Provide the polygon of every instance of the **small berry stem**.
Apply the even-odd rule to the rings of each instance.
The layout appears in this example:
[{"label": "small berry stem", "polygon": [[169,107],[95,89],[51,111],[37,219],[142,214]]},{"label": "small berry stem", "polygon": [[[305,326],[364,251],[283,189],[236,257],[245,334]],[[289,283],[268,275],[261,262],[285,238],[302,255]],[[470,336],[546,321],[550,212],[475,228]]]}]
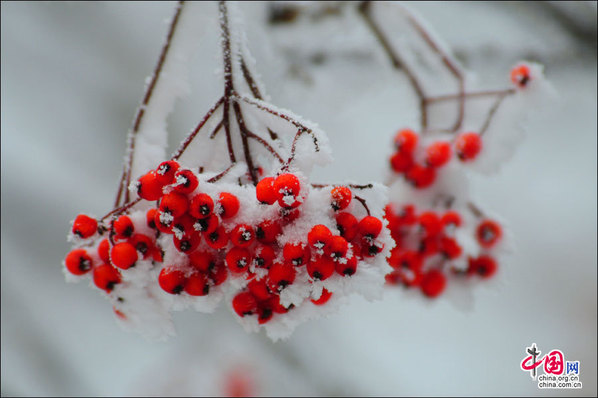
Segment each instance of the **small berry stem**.
[{"label": "small berry stem", "polygon": [[141,198],[138,198],[121,206],[114,209],[101,218],[100,221],[104,221],[106,219],[111,216],[118,215],[119,215],[126,211],[141,201]]},{"label": "small berry stem", "polygon": [[[516,93],[515,89],[510,88],[508,89],[496,90],[492,90],[473,92],[466,92],[463,94],[466,99],[472,98],[494,96],[499,96],[504,94],[511,95]],[[429,104],[437,102],[451,101],[460,98],[460,95],[450,94],[448,95],[444,95],[429,97],[426,99]]]},{"label": "small berry stem", "polygon": [[370,211],[365,199],[360,197],[360,196],[355,195],[354,198],[360,202],[362,204],[366,211],[369,217],[371,215]]},{"label": "small berry stem", "polygon": [[215,176],[207,180],[208,183],[214,183],[218,181],[226,175],[235,165],[233,164],[226,169],[222,172]]},{"label": "small berry stem", "polygon": [[486,131],[490,125],[490,123],[496,112],[502,103],[505,98],[510,94],[506,93],[499,96],[492,107],[489,111],[486,119],[483,125],[480,129],[479,131],[479,135],[482,136]]},{"label": "small berry stem", "polygon": [[469,209],[477,218],[481,218],[484,217],[484,214],[478,206],[477,206],[472,202],[468,202],[467,205]]}]

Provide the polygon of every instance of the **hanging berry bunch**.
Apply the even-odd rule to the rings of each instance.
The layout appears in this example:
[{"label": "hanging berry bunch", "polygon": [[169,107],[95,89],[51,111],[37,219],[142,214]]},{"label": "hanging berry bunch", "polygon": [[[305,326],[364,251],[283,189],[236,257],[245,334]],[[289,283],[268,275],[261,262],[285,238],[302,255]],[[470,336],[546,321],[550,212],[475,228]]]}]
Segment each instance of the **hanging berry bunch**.
[{"label": "hanging berry bunch", "polygon": [[211,312],[224,298],[247,331],[263,327],[272,339],[288,336],[297,324],[330,311],[350,293],[359,293],[371,299],[380,296],[388,268],[386,261],[393,243],[383,217],[385,190],[381,184],[312,184],[308,177],[313,164],[326,164],[330,158],[326,135],[307,122],[262,100],[262,89],[245,61],[247,53],[238,33],[230,32],[227,5],[222,1],[219,6],[224,64],[224,94],[183,142],[170,160],[156,162],[153,168],[144,170],[132,160],[146,155],[137,148],[152,137],[143,134],[143,114],[151,103],[151,93],[169,49],[184,4],[179,4],[160,60],[129,139],[129,160],[125,166],[114,210],[99,220],[80,214],[74,221],[70,237],[76,247],[66,256],[65,266],[74,280],[92,274],[94,284],[106,293],[123,323],[155,338],[173,333],[169,311],[192,307],[199,311]]},{"label": "hanging berry bunch", "polygon": [[[517,125],[534,102],[546,92],[540,66],[526,63],[515,66],[511,72],[512,89],[467,92],[465,74],[461,68],[434,38],[433,34],[410,12],[400,5],[363,2],[358,9],[393,65],[407,76],[418,100],[420,112],[420,125],[417,131],[409,128],[401,129],[395,133],[391,154],[388,159],[389,170],[388,179],[390,202],[386,209],[385,217],[396,245],[388,259],[393,271],[387,275],[387,284],[420,289],[425,296],[432,298],[442,294],[451,278],[474,280],[490,279],[498,271],[498,258],[506,249],[503,227],[473,204],[469,196],[468,171],[490,172],[510,156],[520,136]],[[456,94],[432,96],[428,93],[443,86],[449,86]]]}]

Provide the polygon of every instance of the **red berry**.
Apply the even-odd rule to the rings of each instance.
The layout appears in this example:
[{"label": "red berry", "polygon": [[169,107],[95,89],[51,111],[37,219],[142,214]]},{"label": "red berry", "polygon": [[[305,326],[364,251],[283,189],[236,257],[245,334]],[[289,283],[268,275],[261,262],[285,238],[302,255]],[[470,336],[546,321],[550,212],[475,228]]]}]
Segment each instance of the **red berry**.
[{"label": "red berry", "polygon": [[337,228],[339,232],[342,237],[349,241],[353,240],[357,234],[358,230],[358,222],[356,218],[353,214],[346,212],[341,212],[336,215]]},{"label": "red berry", "polygon": [[433,184],[436,177],[436,173],[435,169],[431,167],[427,167],[415,164],[408,170],[406,176],[407,180],[411,182],[415,187],[420,189],[425,188]]},{"label": "red berry", "polygon": [[400,271],[395,270],[385,275],[385,278],[386,284],[391,285],[398,285],[401,281],[402,279]]},{"label": "red berry", "polygon": [[462,222],[462,221],[461,217],[459,213],[455,211],[448,211],[442,216],[441,221],[442,225],[445,227],[452,225],[456,227],[457,227],[461,226]]},{"label": "red berry", "polygon": [[196,220],[194,224],[194,229],[199,232],[208,233],[212,233],[218,228],[219,224],[218,218],[216,215],[212,214],[207,217]]},{"label": "red berry", "polygon": [[68,271],[76,275],[82,275],[91,270],[92,266],[92,260],[91,258],[84,249],[75,249],[68,253],[65,259],[65,265]]},{"label": "red berry", "polygon": [[358,227],[359,232],[364,236],[373,239],[379,235],[382,230],[383,225],[381,220],[375,217],[371,216],[366,216],[359,222]]},{"label": "red berry", "polygon": [[177,162],[173,160],[169,160],[162,163],[158,166],[155,172],[157,180],[163,185],[170,184],[174,181],[176,172],[177,172],[180,166]]},{"label": "red berry", "polygon": [[153,170],[138,178],[137,192],[139,197],[146,200],[150,201],[154,201],[159,199],[163,194],[163,186],[156,174]]},{"label": "red berry", "polygon": [[97,231],[98,225],[96,220],[84,214],[79,214],[75,219],[73,223],[72,229],[72,233],[82,238],[88,238],[94,235]]},{"label": "red berry", "polygon": [[253,279],[248,283],[247,288],[255,298],[259,301],[263,301],[267,300],[272,296],[268,288],[265,280],[259,280]]},{"label": "red berry", "polygon": [[162,269],[159,275],[158,280],[159,284],[162,289],[168,293],[173,294],[180,294],[184,290],[187,279],[182,271],[176,269],[172,267],[168,267]]},{"label": "red berry", "polygon": [[432,298],[436,297],[441,294],[444,290],[446,285],[446,278],[444,274],[439,270],[433,269],[424,274],[421,283],[421,288],[423,293],[428,297]]},{"label": "red berry", "polygon": [[348,251],[349,247],[347,240],[339,235],[331,237],[325,250],[332,258],[337,260],[341,258],[345,257]]},{"label": "red berry", "polygon": [[477,157],[480,152],[482,148],[482,142],[481,138],[478,133],[472,132],[462,133],[456,138],[455,147],[458,158],[462,161],[467,161],[472,160]]},{"label": "red berry", "polygon": [[106,238],[99,243],[97,251],[100,258],[104,263],[109,263],[110,241]]},{"label": "red berry", "polygon": [[230,271],[234,273],[239,273],[245,271],[251,263],[253,259],[251,253],[247,249],[236,247],[231,248],[226,255],[226,263]]},{"label": "red berry", "polygon": [[266,177],[259,182],[256,187],[256,194],[257,200],[263,203],[271,205],[278,200],[279,196],[274,187],[274,183],[275,179],[272,177]]},{"label": "red berry", "polygon": [[256,228],[256,232],[255,234],[258,241],[262,243],[271,244],[275,243],[277,236],[282,233],[282,229],[281,225],[277,222],[269,220],[265,220],[259,224]]},{"label": "red berry", "polygon": [[488,256],[481,256],[475,259],[469,258],[469,273],[475,273],[479,275],[483,278],[490,278],[496,273],[498,266],[496,262],[492,257]]},{"label": "red berry", "polygon": [[[347,259],[343,259],[336,262],[336,264],[335,268],[338,274],[345,276],[350,276],[354,274],[355,274],[357,267],[358,262],[357,261],[357,257],[353,256],[351,258]],[[342,260],[346,260],[343,264]]]},{"label": "red berry", "polygon": [[417,222],[417,218],[414,205],[405,205],[401,210],[398,215],[399,219],[399,222],[404,225],[412,225],[416,223]]},{"label": "red berry", "polygon": [[257,311],[258,307],[257,302],[254,296],[250,292],[246,291],[237,294],[232,301],[232,305],[235,312],[241,317],[243,317],[247,315],[251,315]]},{"label": "red berry", "polygon": [[219,214],[223,219],[228,218],[234,217],[237,213],[239,209],[240,205],[238,198],[232,194],[226,192],[222,192],[219,196],[220,213]]},{"label": "red berry", "polygon": [[111,263],[115,266],[122,269],[127,269],[133,266],[138,259],[138,255],[136,250],[134,246],[127,242],[123,242],[117,244],[112,247],[110,254]]},{"label": "red berry", "polygon": [[492,220],[484,220],[477,228],[476,232],[476,236],[479,244],[485,248],[489,248],[495,245],[502,236],[502,229],[499,224]]},{"label": "red berry", "polygon": [[512,69],[510,75],[512,83],[517,87],[521,89],[526,87],[531,79],[531,72],[529,66],[525,64],[519,64]]},{"label": "red berry", "polygon": [[132,220],[127,215],[123,215],[116,219],[113,223],[114,239],[125,239],[129,238],[133,235],[134,231],[134,226]]},{"label": "red berry", "polygon": [[307,237],[309,245],[321,251],[327,245],[329,241],[332,237],[332,232],[324,225],[320,224],[313,226],[309,233]]},{"label": "red berry", "polygon": [[340,187],[336,187],[331,190],[332,202],[332,207],[335,211],[342,210],[348,207],[352,199],[352,193],[350,189],[346,187],[342,186]]},{"label": "red berry", "polygon": [[362,248],[361,254],[365,257],[373,257],[375,256],[383,250],[384,246],[383,244],[375,242],[370,243],[370,239],[366,237],[364,240],[365,240],[365,244],[364,248]]},{"label": "red berry", "polygon": [[142,254],[143,258],[146,259],[152,254],[152,250],[154,246],[153,241],[150,237],[142,234],[134,234],[129,241],[138,252]]},{"label": "red berry", "polygon": [[190,215],[198,219],[207,217],[211,215],[213,210],[214,204],[212,198],[208,195],[204,193],[199,193],[193,197],[190,204],[189,211]]},{"label": "red berry", "polygon": [[164,254],[161,248],[156,246],[154,246],[151,251],[152,259],[152,261],[162,263]]},{"label": "red berry", "polygon": [[318,256],[307,264],[307,271],[310,277],[315,280],[324,280],[331,276],[335,270],[336,265],[334,261],[330,258],[326,256]]},{"label": "red berry", "polygon": [[459,257],[462,253],[462,249],[455,239],[449,237],[443,236],[440,241],[440,249],[442,253],[446,258],[450,259],[454,259]]},{"label": "red berry", "polygon": [[241,224],[236,226],[230,234],[230,239],[232,243],[236,246],[241,247],[247,247],[252,244],[255,238],[255,234],[252,227],[246,224]]},{"label": "red berry", "polygon": [[301,188],[299,179],[294,175],[289,173],[285,173],[278,176],[275,180],[273,186],[276,193],[278,197],[278,202],[281,207],[288,208],[292,208],[297,207],[300,203],[297,199]]},{"label": "red berry", "polygon": [[276,258],[276,254],[273,248],[269,246],[259,246],[255,251],[254,261],[257,267],[269,269],[273,263],[274,259]]},{"label": "red berry", "polygon": [[294,282],[296,274],[295,268],[291,265],[280,263],[274,263],[270,268],[268,275],[268,284],[271,290],[277,292],[283,289]]},{"label": "red berry", "polygon": [[433,237],[438,235],[442,230],[442,224],[440,219],[437,214],[431,211],[427,211],[422,213],[419,217],[419,223],[424,231],[426,236]]},{"label": "red berry", "polygon": [[159,207],[161,212],[170,214],[175,218],[182,216],[186,212],[188,208],[188,201],[186,196],[182,194],[174,192],[164,195],[160,201],[160,205]]},{"label": "red berry", "polygon": [[428,236],[423,239],[420,243],[418,252],[424,257],[430,256],[434,255],[438,253],[440,249],[438,240],[438,236]]},{"label": "red berry", "polygon": [[227,279],[228,275],[228,271],[226,266],[222,263],[220,263],[210,270],[208,276],[215,287],[223,283]]},{"label": "red berry", "polygon": [[395,172],[399,173],[403,173],[410,169],[414,162],[413,156],[411,152],[398,151],[393,154],[390,159],[390,163],[391,167]]},{"label": "red berry", "polygon": [[398,132],[394,138],[394,142],[397,149],[401,152],[412,154],[415,149],[417,145],[418,141],[418,136],[413,130],[409,129],[403,129]]},{"label": "red berry", "polygon": [[160,211],[156,211],[154,218],[154,224],[159,231],[168,234],[172,234],[173,225],[174,217],[169,213],[164,213]]},{"label": "red berry", "polygon": [[216,250],[224,248],[227,244],[229,239],[228,235],[223,227],[219,226],[217,229],[212,232],[208,233],[209,232],[203,232],[203,235],[206,242],[211,248]]},{"label": "red berry", "polygon": [[308,246],[302,243],[294,244],[290,243],[286,243],[283,249],[283,257],[286,263],[291,264],[295,266],[299,266],[304,265],[309,261],[310,257],[310,250]]},{"label": "red berry", "polygon": [[146,214],[146,220],[147,226],[153,229],[157,228],[155,220],[157,215],[159,214],[159,210],[155,208],[150,208]]},{"label": "red berry", "polygon": [[95,285],[99,288],[106,291],[108,293],[112,291],[115,285],[121,282],[120,272],[109,264],[104,264],[94,268],[93,273],[93,280]]},{"label": "red berry", "polygon": [[177,250],[183,253],[190,253],[194,251],[198,246],[201,240],[201,236],[197,233],[190,234],[185,234],[180,237],[176,235],[173,236],[173,242]]},{"label": "red berry", "polygon": [[189,194],[193,192],[197,187],[199,183],[197,178],[191,170],[185,169],[183,170],[179,170],[175,175],[175,181],[173,187],[174,191],[183,194]]},{"label": "red berry", "polygon": [[297,208],[294,209],[281,207],[280,210],[280,214],[282,218],[283,224],[283,225],[287,225],[291,223],[297,219],[300,215],[301,213],[299,209]]},{"label": "red berry", "polygon": [[204,296],[208,294],[210,289],[210,285],[208,279],[204,273],[200,272],[193,272],[187,279],[184,287],[184,291],[188,294],[192,296]]},{"label": "red berry", "polygon": [[172,233],[180,237],[183,235],[193,235],[198,234],[194,227],[196,221],[193,217],[188,214],[185,214],[182,216],[174,219],[172,223]]},{"label": "red berry", "polygon": [[443,166],[450,160],[452,153],[451,146],[449,142],[443,141],[435,142],[426,148],[426,162],[428,166],[437,168]]},{"label": "red berry", "polygon": [[213,256],[210,252],[202,251],[197,251],[189,254],[189,261],[191,266],[196,269],[204,273],[206,273],[213,268],[217,265]]},{"label": "red berry", "polygon": [[331,296],[332,296],[332,292],[329,292],[327,289],[323,288],[320,296],[317,300],[311,299],[311,302],[316,305],[322,305],[328,302]]},{"label": "red berry", "polygon": [[396,248],[391,252],[391,256],[388,261],[390,266],[396,269],[408,269],[412,271],[417,271],[421,269],[423,263],[422,258],[418,252],[412,251],[402,251]]}]

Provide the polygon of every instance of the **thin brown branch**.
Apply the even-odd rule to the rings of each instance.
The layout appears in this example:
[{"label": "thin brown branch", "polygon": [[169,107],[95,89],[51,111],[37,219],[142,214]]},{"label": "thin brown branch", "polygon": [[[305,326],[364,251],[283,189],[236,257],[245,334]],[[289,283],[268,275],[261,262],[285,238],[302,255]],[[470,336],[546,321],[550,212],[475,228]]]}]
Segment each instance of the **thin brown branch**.
[{"label": "thin brown branch", "polygon": [[353,197],[360,202],[362,204],[366,211],[369,217],[371,214],[369,208],[367,205],[366,200],[356,195]]},{"label": "thin brown branch", "polygon": [[141,198],[138,198],[134,200],[114,209],[101,218],[100,221],[104,221],[108,217],[116,215],[121,214],[129,209],[141,201]]},{"label": "thin brown branch", "polygon": [[243,56],[240,57],[240,62],[241,68],[244,78],[248,85],[254,97],[261,100],[263,99],[255,80],[251,74],[251,73],[245,62],[245,60]]},{"label": "thin brown branch", "polygon": [[486,119],[484,123],[480,129],[479,134],[481,136],[485,133],[490,125],[491,122],[498,109],[508,94],[501,94],[497,99],[492,107],[489,111]]},{"label": "thin brown branch", "polygon": [[147,87],[141,104],[138,108],[134,119],[133,126],[129,133],[127,152],[127,160],[124,166],[115,202],[115,207],[120,206],[124,191],[124,204],[130,201],[128,188],[131,181],[131,172],[135,151],[136,137],[145,114],[145,110],[151,99],[156,85],[161,75],[161,72],[177,27],[180,15],[183,9],[184,1],[179,1],[176,8],[175,14],[170,24],[168,33],[157,63],[154,69],[152,77]]},{"label": "thin brown branch", "polygon": [[241,137],[243,150],[246,163],[249,170],[249,174],[252,182],[256,186],[258,182],[258,177],[257,177],[253,159],[249,146],[248,139],[248,130],[245,123],[240,107],[239,103],[237,101],[233,101],[233,107],[238,125],[241,133]]},{"label": "thin brown branch", "polygon": [[469,209],[477,218],[481,218],[484,217],[484,213],[472,202],[468,202],[467,205]]},{"label": "thin brown branch", "polygon": [[266,141],[264,139],[248,130],[246,130],[246,133],[248,137],[254,139],[267,149],[280,163],[284,163],[284,161],[282,158],[274,148]]},{"label": "thin brown branch", "polygon": [[224,66],[224,78],[225,82],[224,87],[224,97],[223,122],[230,161],[236,164],[236,158],[233,147],[230,125],[230,103],[232,95],[234,91],[233,78],[233,71],[231,57],[231,50],[230,33],[228,23],[228,14],[226,2],[221,0],[219,4],[220,18],[221,35]]},{"label": "thin brown branch", "polygon": [[221,120],[213,130],[210,135],[209,138],[211,139],[215,138],[215,137],[217,134],[221,129],[223,125],[223,120]]},{"label": "thin brown branch", "polygon": [[[511,88],[507,89],[499,90],[491,90],[475,92],[467,92],[463,94],[466,99],[472,98],[476,98],[493,96],[497,96],[505,94],[510,95],[515,94],[516,90]],[[437,102],[451,101],[460,98],[460,94],[451,94],[449,95],[444,95],[432,97],[428,97],[427,99],[428,105]]]},{"label": "thin brown branch", "polygon": [[218,181],[226,175],[235,165],[233,164],[226,169],[222,172],[215,176],[207,180],[208,183],[214,183]]},{"label": "thin brown branch", "polygon": [[373,188],[373,184],[358,185],[356,184],[330,184],[312,183],[311,186],[315,188],[323,188],[330,187],[343,186],[347,186],[354,189],[360,189],[360,190]]}]

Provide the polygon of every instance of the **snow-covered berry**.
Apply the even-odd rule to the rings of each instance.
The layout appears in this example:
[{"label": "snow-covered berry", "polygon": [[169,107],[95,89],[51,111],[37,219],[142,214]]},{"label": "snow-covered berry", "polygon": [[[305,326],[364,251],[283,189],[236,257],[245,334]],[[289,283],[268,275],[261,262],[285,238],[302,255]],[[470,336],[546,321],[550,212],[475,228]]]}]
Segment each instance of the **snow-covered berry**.
[{"label": "snow-covered berry", "polygon": [[98,227],[97,221],[95,219],[83,214],[79,214],[75,219],[73,223],[72,229],[72,233],[80,237],[85,239],[90,237],[94,235],[97,231]]}]

